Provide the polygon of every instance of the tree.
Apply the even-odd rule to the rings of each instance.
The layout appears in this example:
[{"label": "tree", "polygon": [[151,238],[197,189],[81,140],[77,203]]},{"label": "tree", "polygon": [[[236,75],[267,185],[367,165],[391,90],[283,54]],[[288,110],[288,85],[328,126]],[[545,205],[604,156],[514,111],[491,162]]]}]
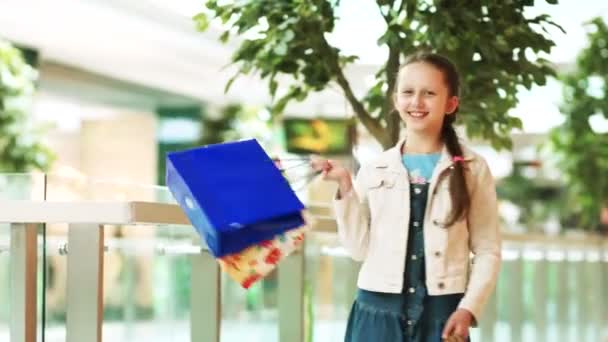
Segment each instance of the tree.
[{"label": "tree", "polygon": [[608,121],[608,27],[602,19],[596,18],[590,22],[591,31],[588,35],[589,45],[578,55],[575,70],[567,75],[562,76],[564,97],[561,111],[565,117],[564,123],[551,132],[551,143],[552,147],[560,157],[560,167],[567,179],[567,190],[571,198],[572,210],[579,213],[580,217],[579,224],[583,227],[594,227],[598,225],[602,207],[608,207],[608,132],[595,132],[590,122],[594,116]]},{"label": "tree", "polygon": [[[509,175],[499,180],[497,184],[497,192],[500,199],[508,201],[519,208],[519,213],[517,222],[524,225],[528,232],[540,231],[544,230],[544,225],[553,218],[559,218],[563,211],[564,204],[563,193],[565,192],[560,183],[535,177],[531,177],[525,173],[528,171],[540,168],[542,163],[535,161],[515,161],[513,164],[513,170]],[[510,221],[516,217],[509,217]]]},{"label": "tree", "polygon": [[0,172],[24,172],[32,170],[47,170],[54,158],[53,153],[43,144],[40,136],[42,132],[40,128],[36,127],[28,112],[33,98],[37,73],[24,59],[20,50],[5,41],[0,40]]},{"label": "tree", "polygon": [[237,104],[230,104],[220,109],[220,115],[215,116],[207,115],[201,116],[201,121],[202,129],[201,136],[199,140],[199,144],[202,145],[214,144],[237,139],[240,138],[235,131],[235,125],[237,120],[243,109],[241,105]]},{"label": "tree", "polygon": [[198,142],[199,145],[205,145],[219,143],[236,140],[244,138],[255,138],[263,146],[272,150],[276,146],[272,146],[272,126],[270,121],[270,116],[266,114],[267,110],[263,108],[250,107],[237,103],[230,103],[216,109],[212,109],[205,115],[201,116],[201,123],[202,129],[200,138]]},{"label": "tree", "polygon": [[[245,34],[253,38],[242,40],[231,61],[238,66],[238,72],[227,85],[227,90],[236,76],[257,72],[268,81],[269,92],[273,97],[273,114],[280,114],[291,100],[303,100],[311,92],[323,90],[333,81],[339,85],[357,117],[370,133],[386,148],[393,145],[398,139],[400,120],[393,112],[391,99],[395,86],[395,79],[402,57],[418,49],[424,49],[445,54],[453,60],[462,72],[462,95],[465,99],[460,109],[460,123],[465,124],[467,135],[488,140],[497,148],[511,146],[509,134],[513,128],[521,128],[521,120],[507,115],[508,110],[517,104],[517,87],[522,85],[529,89],[535,84],[544,85],[548,75],[555,75],[548,61],[542,58],[530,59],[531,55],[549,51],[554,44],[546,35],[551,26],[562,29],[546,15],[526,19],[523,13],[525,8],[534,5],[534,0],[521,1],[407,0],[378,0],[378,14],[386,25],[386,30],[376,43],[389,48],[386,61],[376,74],[375,84],[362,99],[356,97],[345,75],[345,66],[357,60],[356,56],[344,55],[327,41],[325,34],[333,31],[337,19],[335,12],[340,0],[247,0],[228,3],[220,0],[206,0],[207,11],[197,14],[194,18],[200,30],[206,30],[212,17],[221,20],[226,28],[219,40],[226,42],[231,36]],[[280,74],[292,76],[294,80],[286,92],[277,97],[279,88],[277,78]],[[553,5],[557,0],[546,0]]]}]

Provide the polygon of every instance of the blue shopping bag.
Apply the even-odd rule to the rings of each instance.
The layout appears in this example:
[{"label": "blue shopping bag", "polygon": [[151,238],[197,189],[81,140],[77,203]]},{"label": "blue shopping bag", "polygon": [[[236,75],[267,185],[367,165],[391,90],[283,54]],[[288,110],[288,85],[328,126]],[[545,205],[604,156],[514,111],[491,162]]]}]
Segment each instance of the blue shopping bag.
[{"label": "blue shopping bag", "polygon": [[214,256],[219,257],[238,252],[250,246],[269,239],[288,230],[302,226],[304,222],[301,212],[304,207],[272,160],[265,152],[255,139],[211,145],[167,154],[166,184],[176,200],[184,211],[199,234],[205,241]]}]

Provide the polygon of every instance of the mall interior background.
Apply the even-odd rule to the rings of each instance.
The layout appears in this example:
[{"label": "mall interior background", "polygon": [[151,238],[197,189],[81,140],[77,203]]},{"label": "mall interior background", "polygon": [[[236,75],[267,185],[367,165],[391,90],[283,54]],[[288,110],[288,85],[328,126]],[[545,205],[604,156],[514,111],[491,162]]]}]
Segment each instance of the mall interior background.
[{"label": "mall interior background", "polygon": [[[190,18],[202,5],[198,1],[122,0],[62,0],[51,2],[0,0],[0,36],[29,52],[40,75],[32,114],[46,129],[46,140],[57,157],[50,172],[46,200],[77,200],[81,199],[173,201],[166,190],[155,185],[163,185],[165,152],[199,145],[206,127],[236,104],[241,115],[225,138],[257,137],[270,154],[286,155],[284,125],[279,122],[271,123],[265,106],[269,100],[265,84],[252,77],[239,78],[227,94],[223,87],[235,70],[227,65],[236,43],[220,44],[216,27],[205,33],[197,32]],[[566,342],[583,335],[582,340],[594,341],[607,336],[608,317],[606,307],[608,284],[605,251],[586,250],[583,243],[573,252],[543,254],[525,242],[506,244],[504,273],[515,277],[502,277],[492,303],[498,341],[533,341],[541,324],[547,338],[567,335]],[[104,285],[104,340],[187,340],[188,308],[190,269],[187,256],[177,253],[158,254],[158,250],[137,247],[197,240],[192,231],[173,227],[116,227],[105,229],[106,238],[123,246],[105,254]],[[548,150],[542,147],[551,128],[561,123],[559,109],[562,89],[559,82],[551,79],[546,86],[521,91],[520,104],[511,112],[523,120],[524,130],[512,134],[514,150],[497,152],[482,141],[473,141],[476,150],[486,157],[499,185],[499,193],[512,193],[506,180],[518,171],[542,193],[524,204],[502,200],[500,209],[506,233],[566,238],[556,246],[592,237],[559,219],[559,209],[545,204],[566,185]],[[339,341],[342,337],[346,318],[353,296],[357,265],[346,258],[333,233],[312,233],[307,245],[306,296],[310,299],[308,329],[314,341]],[[226,278],[222,284],[222,340],[277,341],[276,275],[272,275],[247,292]],[[577,53],[585,44],[584,21],[599,15],[608,20],[608,5],[591,0],[580,2],[564,1],[555,7],[540,3],[535,10],[548,13],[569,32],[553,36],[557,45],[550,57],[559,72],[572,69]],[[44,308],[47,322],[46,341],[61,341],[65,335],[65,260],[60,248],[68,227],[54,224],[48,227],[47,267],[49,271]],[[361,62],[348,69],[348,76],[358,94],[369,86],[379,57],[348,36],[366,37],[374,35],[375,25],[356,25],[366,18],[366,1],[358,0],[344,6],[345,23],[336,29],[335,41],[342,41],[343,49],[361,54]],[[285,118],[351,122],[352,111],[337,89],[330,89],[287,108]],[[381,149],[361,127],[356,127],[357,137],[352,153],[361,162]],[[327,203],[333,191],[332,185],[316,180],[300,196],[308,202]],[[8,259],[0,254],[0,304],[10,296],[8,286]],[[0,305],[0,341],[7,335],[10,308]],[[3,196],[37,197],[5,190],[18,175],[4,175],[0,181]],[[352,165],[350,146],[334,157]],[[0,225],[0,237],[5,240],[9,228]],[[542,292],[542,315],[536,302]],[[514,291],[512,282],[522,285]]]}]

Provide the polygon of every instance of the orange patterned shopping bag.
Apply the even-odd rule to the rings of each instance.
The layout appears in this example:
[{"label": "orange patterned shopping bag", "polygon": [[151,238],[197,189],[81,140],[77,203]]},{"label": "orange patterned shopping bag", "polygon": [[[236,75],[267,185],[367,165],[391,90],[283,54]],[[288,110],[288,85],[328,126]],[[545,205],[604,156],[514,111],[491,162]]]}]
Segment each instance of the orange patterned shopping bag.
[{"label": "orange patterned shopping bag", "polygon": [[304,226],[283,233],[276,236],[273,239],[264,241],[248,248],[240,252],[218,258],[221,268],[225,272],[234,280],[238,282],[243,288],[247,289],[253,284],[267,275],[276,268],[279,261],[295,251],[303,244],[305,231],[309,228]]}]

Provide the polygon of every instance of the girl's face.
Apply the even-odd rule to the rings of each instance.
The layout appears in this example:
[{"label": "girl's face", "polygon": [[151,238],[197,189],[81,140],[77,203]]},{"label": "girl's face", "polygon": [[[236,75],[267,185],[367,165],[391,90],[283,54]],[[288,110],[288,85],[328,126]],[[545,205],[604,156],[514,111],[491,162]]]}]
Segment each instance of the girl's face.
[{"label": "girl's face", "polygon": [[408,131],[427,135],[438,136],[441,131],[445,114],[449,115],[455,111],[458,105],[458,96],[451,96],[443,73],[439,69],[428,63],[418,62],[404,66],[398,74],[395,98],[395,106],[401,118],[405,123]]}]

